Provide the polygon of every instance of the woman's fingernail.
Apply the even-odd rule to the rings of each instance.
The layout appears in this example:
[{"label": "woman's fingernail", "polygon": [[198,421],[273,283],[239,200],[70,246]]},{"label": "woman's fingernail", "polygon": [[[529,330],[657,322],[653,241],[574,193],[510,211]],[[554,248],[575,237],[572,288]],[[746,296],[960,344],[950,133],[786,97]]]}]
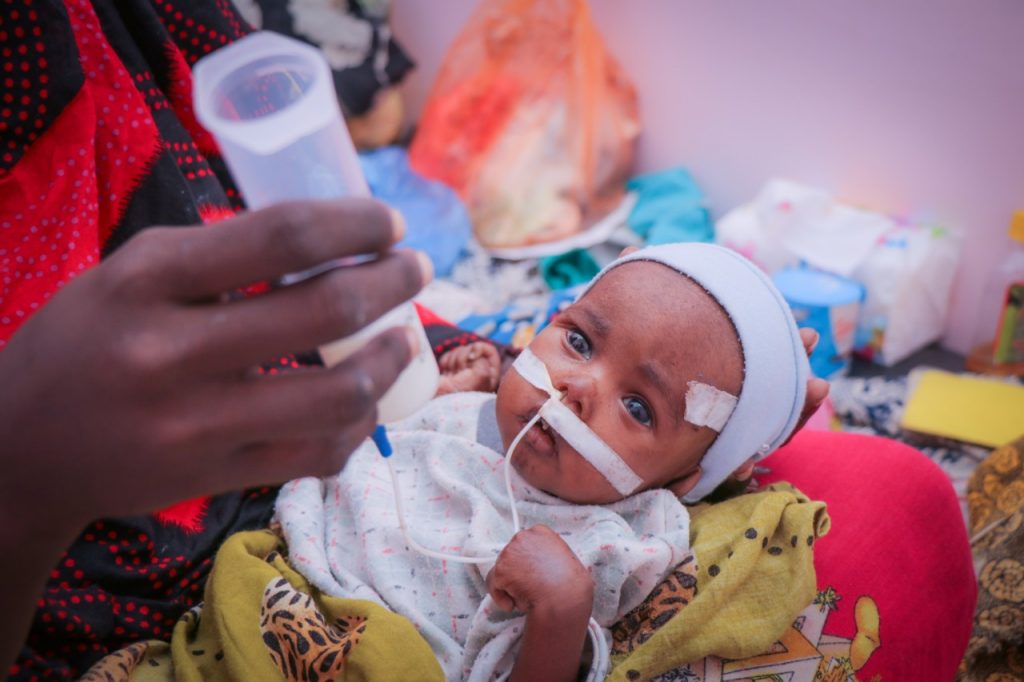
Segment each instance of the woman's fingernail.
[{"label": "woman's fingernail", "polygon": [[425,253],[417,251],[416,255],[420,265],[423,286],[433,280],[434,269],[431,259]]},{"label": "woman's fingernail", "polygon": [[401,212],[394,208],[389,207],[391,218],[393,238],[393,243],[396,243],[405,237],[406,230],[406,223],[404,217]]},{"label": "woman's fingernail", "polygon": [[810,352],[813,353],[817,346],[820,340],[820,335],[816,330],[814,333],[814,338],[810,346]]}]

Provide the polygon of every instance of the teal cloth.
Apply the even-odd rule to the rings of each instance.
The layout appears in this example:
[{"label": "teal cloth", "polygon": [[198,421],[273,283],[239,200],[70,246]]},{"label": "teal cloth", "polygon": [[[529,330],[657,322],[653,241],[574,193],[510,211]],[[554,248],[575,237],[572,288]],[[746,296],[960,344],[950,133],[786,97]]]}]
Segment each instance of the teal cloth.
[{"label": "teal cloth", "polygon": [[681,242],[714,242],[714,228],[708,212],[703,206],[703,195],[685,168],[677,168],[640,175],[627,182],[627,189],[638,194],[638,200],[628,219],[629,227],[650,245]]},{"label": "teal cloth", "polygon": [[592,256],[586,250],[576,249],[565,253],[542,258],[539,263],[540,273],[547,285],[553,290],[558,290],[588,282],[600,271],[600,267]]}]

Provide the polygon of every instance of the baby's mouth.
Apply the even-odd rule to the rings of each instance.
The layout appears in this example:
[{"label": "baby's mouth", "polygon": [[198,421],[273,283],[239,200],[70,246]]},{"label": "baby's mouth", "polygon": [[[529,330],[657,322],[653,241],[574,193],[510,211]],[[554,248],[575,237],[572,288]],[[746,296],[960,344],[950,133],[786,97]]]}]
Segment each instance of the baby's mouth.
[{"label": "baby's mouth", "polygon": [[542,455],[553,456],[557,455],[558,449],[556,435],[554,431],[542,417],[529,429],[524,438],[537,453]]},{"label": "baby's mouth", "polygon": [[554,442],[554,437],[555,433],[544,419],[540,418],[537,423],[537,424],[543,433]]}]

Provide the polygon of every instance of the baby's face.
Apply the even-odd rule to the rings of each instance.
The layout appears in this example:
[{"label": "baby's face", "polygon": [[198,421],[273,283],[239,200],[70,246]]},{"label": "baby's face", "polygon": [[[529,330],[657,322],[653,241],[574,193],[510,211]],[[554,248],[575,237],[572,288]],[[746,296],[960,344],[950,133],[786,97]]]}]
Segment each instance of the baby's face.
[{"label": "baby's face", "polygon": [[[674,485],[677,493],[680,480],[695,484],[701,457],[717,435],[713,430],[684,422],[687,382],[695,380],[739,396],[743,374],[742,350],[731,322],[715,300],[693,281],[658,263],[640,261],[623,264],[608,272],[584,297],[561,314],[529,345],[532,352],[546,365],[554,387],[563,393],[563,401],[645,481],[640,490]],[[602,475],[555,432],[542,429],[538,421],[523,438],[511,460],[519,473],[533,486],[573,503],[602,504],[623,498]],[[519,431],[534,416],[548,397],[513,370],[505,374],[497,394],[497,414],[499,429],[506,449]]]}]

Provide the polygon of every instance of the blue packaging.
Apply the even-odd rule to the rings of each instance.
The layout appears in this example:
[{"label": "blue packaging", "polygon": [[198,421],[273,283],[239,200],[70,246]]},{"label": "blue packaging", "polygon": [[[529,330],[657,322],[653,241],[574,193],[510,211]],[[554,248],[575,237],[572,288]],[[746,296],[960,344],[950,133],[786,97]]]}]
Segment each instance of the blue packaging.
[{"label": "blue packaging", "polygon": [[472,234],[472,225],[464,204],[455,192],[442,183],[420,175],[410,166],[406,150],[396,147],[386,147],[359,154],[363,172],[373,196],[399,210],[406,221],[406,236],[397,246],[420,250],[430,257],[437,276],[447,276],[460,257]]},{"label": "blue packaging", "polygon": [[788,303],[799,327],[811,327],[820,334],[820,341],[810,357],[811,367],[815,375],[828,379],[844,375],[849,369],[850,361],[861,303],[864,299],[866,289],[858,282],[848,278],[804,267],[790,267],[777,272],[773,277],[773,281]]}]

